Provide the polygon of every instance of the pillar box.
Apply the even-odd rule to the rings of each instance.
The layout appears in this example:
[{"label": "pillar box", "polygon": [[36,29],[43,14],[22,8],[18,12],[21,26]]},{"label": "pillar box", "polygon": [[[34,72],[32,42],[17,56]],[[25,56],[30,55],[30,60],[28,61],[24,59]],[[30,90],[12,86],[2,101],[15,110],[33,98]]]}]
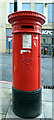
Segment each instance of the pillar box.
[{"label": "pillar box", "polygon": [[18,11],[20,12],[16,12],[9,15],[8,18],[9,23],[12,24],[12,30],[13,44],[12,42],[13,48],[13,79],[12,96],[12,102],[13,110],[15,114],[21,117],[28,118],[33,118],[41,114],[42,99],[41,94],[42,89],[41,84],[41,28],[42,26],[45,22],[45,16],[39,13],[31,11]]}]

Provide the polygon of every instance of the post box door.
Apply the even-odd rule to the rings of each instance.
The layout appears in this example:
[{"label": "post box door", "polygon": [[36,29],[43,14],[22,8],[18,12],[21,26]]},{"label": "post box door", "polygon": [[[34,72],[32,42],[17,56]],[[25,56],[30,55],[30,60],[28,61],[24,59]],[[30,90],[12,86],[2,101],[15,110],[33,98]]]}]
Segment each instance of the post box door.
[{"label": "post box door", "polygon": [[13,58],[13,67],[14,65],[13,72],[13,83],[14,87],[20,90],[27,91],[37,90],[38,88],[38,34],[34,34],[30,33],[32,34],[27,33],[27,34],[25,33],[23,33],[21,34],[16,35],[16,33],[13,40],[13,55],[14,53]]}]

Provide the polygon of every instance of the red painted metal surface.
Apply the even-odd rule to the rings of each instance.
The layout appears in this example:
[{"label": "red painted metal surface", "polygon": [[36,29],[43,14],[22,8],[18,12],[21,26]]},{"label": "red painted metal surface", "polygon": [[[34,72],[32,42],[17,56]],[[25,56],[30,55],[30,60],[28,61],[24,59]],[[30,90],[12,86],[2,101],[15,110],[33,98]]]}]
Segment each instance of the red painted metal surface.
[{"label": "red painted metal surface", "polygon": [[[21,12],[16,12],[11,14],[11,15],[8,16],[8,21],[12,24],[13,30],[12,28],[13,42],[13,87],[19,90],[26,91],[33,91],[39,89],[41,86],[41,31],[42,23],[43,25],[45,21],[45,17],[42,15],[36,12],[28,11],[19,11]],[[28,41],[31,41],[31,48],[30,46],[28,47],[23,47],[23,37],[24,35],[26,38],[24,38],[25,40],[29,38],[25,35],[29,36],[30,34],[30,38],[28,39],[32,39]]]}]

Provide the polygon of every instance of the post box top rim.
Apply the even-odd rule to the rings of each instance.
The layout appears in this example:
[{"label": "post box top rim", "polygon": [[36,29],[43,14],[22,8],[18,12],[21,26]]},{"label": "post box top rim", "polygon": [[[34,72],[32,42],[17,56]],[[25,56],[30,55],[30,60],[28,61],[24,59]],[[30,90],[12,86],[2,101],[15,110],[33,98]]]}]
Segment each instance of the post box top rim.
[{"label": "post box top rim", "polygon": [[[26,20],[27,18],[25,17],[28,17],[29,20],[29,17],[32,17],[31,20],[32,18],[36,20],[36,18],[42,19],[41,20],[41,25],[43,25],[45,23],[46,17],[40,13],[33,11],[17,11],[19,12],[15,12],[9,15],[8,16],[8,22],[12,24],[14,21],[19,20],[21,19],[21,16],[23,20],[23,18],[24,16]],[[13,19],[16,18],[15,20]],[[37,20],[37,22],[38,22],[38,21]]]}]

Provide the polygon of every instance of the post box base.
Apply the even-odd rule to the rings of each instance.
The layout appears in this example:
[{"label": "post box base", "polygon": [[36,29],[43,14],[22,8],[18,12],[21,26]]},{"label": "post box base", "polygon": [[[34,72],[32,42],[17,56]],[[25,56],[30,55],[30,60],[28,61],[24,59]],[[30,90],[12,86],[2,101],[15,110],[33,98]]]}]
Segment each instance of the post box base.
[{"label": "post box base", "polygon": [[23,91],[16,89],[13,87],[12,88],[12,105],[14,113],[20,117],[25,118],[34,118],[41,114],[42,98],[42,93],[41,95],[42,88],[39,89],[34,91]]}]

